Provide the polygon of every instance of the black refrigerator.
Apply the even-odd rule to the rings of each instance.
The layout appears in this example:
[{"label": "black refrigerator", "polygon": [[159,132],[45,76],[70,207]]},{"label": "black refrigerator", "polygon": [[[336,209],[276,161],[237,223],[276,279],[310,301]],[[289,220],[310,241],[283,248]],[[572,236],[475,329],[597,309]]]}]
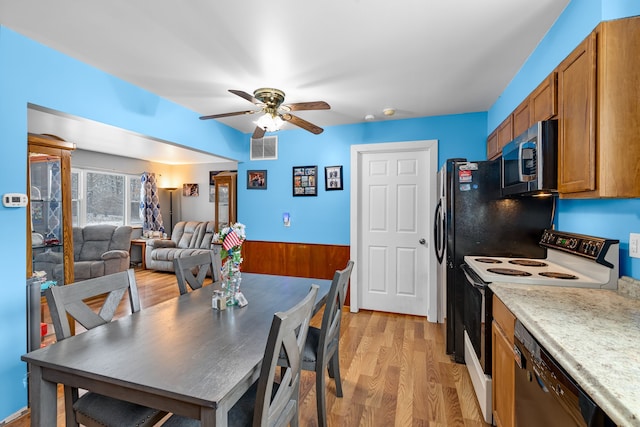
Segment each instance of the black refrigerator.
[{"label": "black refrigerator", "polygon": [[544,229],[552,227],[556,197],[539,197],[501,198],[500,160],[470,162],[463,159],[448,159],[439,173],[440,200],[436,209],[434,229],[435,249],[440,266],[438,273],[438,288],[446,294],[445,310],[446,314],[446,351],[457,363],[464,363],[464,293],[465,275],[460,267],[464,262],[464,255],[535,258],[544,258],[547,251],[538,244]]}]

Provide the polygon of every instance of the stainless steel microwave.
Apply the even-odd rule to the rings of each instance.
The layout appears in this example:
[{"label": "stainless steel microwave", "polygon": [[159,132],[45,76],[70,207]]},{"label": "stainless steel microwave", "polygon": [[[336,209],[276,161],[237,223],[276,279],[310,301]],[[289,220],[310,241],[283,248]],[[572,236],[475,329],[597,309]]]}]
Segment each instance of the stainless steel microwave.
[{"label": "stainless steel microwave", "polygon": [[538,122],[505,146],[502,151],[502,168],[501,179],[503,196],[524,196],[544,194],[552,194],[557,192],[558,170],[557,152],[558,142],[557,119]]}]

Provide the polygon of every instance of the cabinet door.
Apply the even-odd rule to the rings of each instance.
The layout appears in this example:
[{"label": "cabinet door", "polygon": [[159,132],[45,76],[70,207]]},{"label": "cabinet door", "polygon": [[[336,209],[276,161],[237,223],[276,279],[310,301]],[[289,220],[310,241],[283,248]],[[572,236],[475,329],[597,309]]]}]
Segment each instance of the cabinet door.
[{"label": "cabinet door", "polygon": [[594,190],[596,186],[595,172],[596,164],[596,114],[595,107],[596,85],[595,75],[596,71],[595,34],[591,34],[560,64],[557,70],[558,88],[558,116],[559,120],[558,151],[559,168],[558,189],[560,193],[569,193]]},{"label": "cabinet door", "polygon": [[527,130],[530,126],[530,100],[531,99],[527,98],[514,110],[513,115],[513,134],[515,138]]},{"label": "cabinet door", "polygon": [[529,97],[529,109],[530,119],[529,126],[531,126],[535,123],[540,121],[547,120],[557,115],[557,76],[556,72],[552,72],[531,94]]},{"label": "cabinet door", "polygon": [[499,427],[512,427],[515,423],[514,417],[515,407],[515,378],[514,353],[511,344],[496,322],[492,322],[492,349],[493,357],[492,361],[493,383],[492,387],[493,393],[493,414],[495,424]]},{"label": "cabinet door", "polygon": [[498,149],[497,129],[493,131],[487,139],[487,159],[492,160],[498,157],[502,153]]},{"label": "cabinet door", "polygon": [[513,134],[513,115],[509,115],[501,124],[497,129],[498,152],[502,153],[502,148],[506,145],[513,140],[514,135]]}]

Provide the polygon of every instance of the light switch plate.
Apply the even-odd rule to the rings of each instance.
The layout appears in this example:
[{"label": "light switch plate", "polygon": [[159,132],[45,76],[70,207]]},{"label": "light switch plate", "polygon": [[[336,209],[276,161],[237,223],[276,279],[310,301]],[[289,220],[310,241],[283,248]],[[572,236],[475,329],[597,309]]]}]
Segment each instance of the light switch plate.
[{"label": "light switch plate", "polygon": [[636,258],[640,258],[640,233],[630,233],[629,242],[629,256],[632,257]]}]

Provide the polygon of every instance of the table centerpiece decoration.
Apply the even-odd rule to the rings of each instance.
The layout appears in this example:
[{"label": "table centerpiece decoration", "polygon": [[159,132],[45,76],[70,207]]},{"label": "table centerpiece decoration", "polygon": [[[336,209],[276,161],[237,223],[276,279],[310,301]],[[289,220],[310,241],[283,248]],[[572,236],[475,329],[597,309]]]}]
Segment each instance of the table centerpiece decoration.
[{"label": "table centerpiece decoration", "polygon": [[238,305],[238,293],[240,292],[241,276],[240,266],[243,260],[241,252],[242,245],[246,238],[245,224],[237,222],[231,226],[223,228],[220,232],[214,235],[214,241],[222,244],[221,258],[222,258],[221,276],[222,288],[223,288],[228,306]]}]

